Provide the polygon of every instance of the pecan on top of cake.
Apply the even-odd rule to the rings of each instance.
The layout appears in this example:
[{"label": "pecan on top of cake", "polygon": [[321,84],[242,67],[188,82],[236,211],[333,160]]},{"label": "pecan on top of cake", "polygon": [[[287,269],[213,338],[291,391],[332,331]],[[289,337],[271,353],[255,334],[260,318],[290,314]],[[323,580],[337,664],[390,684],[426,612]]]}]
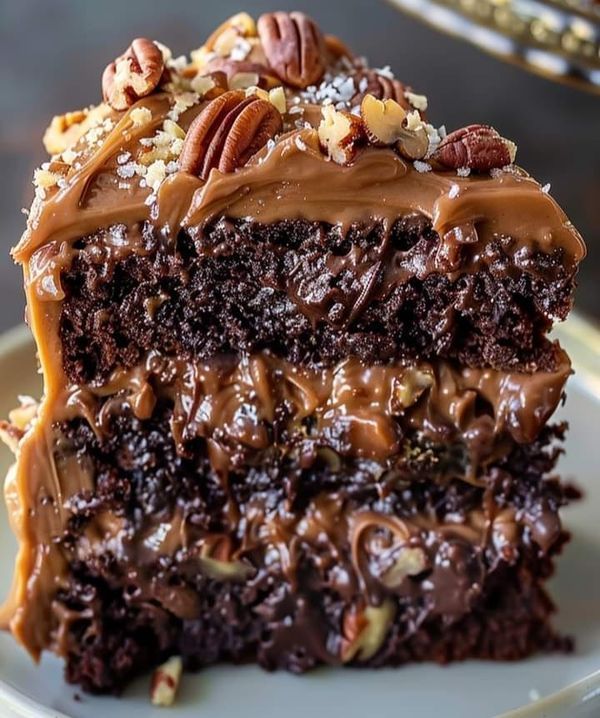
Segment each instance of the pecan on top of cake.
[{"label": "pecan on top of cake", "polygon": [[[583,243],[554,201],[524,171],[514,165],[517,146],[488,125],[472,124],[449,134],[427,121],[428,99],[395,78],[389,67],[371,69],[364,58],[357,57],[336,37],[324,34],[313,20],[301,12],[272,12],[255,19],[243,11],[226,21],[191,55],[176,57],[161,43],[138,37],[104,71],[101,84],[102,104],[54,118],[43,139],[51,158],[35,174],[36,199],[30,213],[29,229],[13,256],[23,262],[49,239],[41,218],[46,204],[57,229],[69,242],[96,229],[100,217],[103,225],[150,221],[157,226],[168,214],[170,234],[189,226],[204,226],[218,216],[249,217],[268,223],[286,213],[345,226],[372,219],[389,223],[397,216],[419,211],[433,219],[434,230],[443,235],[454,229],[457,218],[472,224],[484,213],[492,218],[478,235],[485,244],[495,235],[517,236],[516,249],[522,242],[522,223],[500,211],[500,203],[489,204],[490,189],[500,196],[517,192],[521,205],[534,206],[545,225],[530,221],[524,242],[545,252],[562,247],[574,266],[583,257]],[[362,206],[351,207],[344,198],[363,194]]]}]

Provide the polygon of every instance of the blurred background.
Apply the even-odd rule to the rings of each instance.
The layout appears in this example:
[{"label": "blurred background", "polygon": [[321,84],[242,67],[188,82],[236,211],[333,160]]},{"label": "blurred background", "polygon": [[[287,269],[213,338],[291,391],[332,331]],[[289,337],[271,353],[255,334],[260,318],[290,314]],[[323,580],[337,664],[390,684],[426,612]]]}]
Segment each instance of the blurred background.
[{"label": "blurred background", "polygon": [[257,17],[263,11],[278,9],[301,9],[312,15],[325,31],[340,35],[357,54],[366,55],[374,66],[390,65],[399,78],[430,97],[429,121],[452,129],[474,122],[489,123],[519,144],[518,161],[543,184],[550,182],[552,195],[563,206],[588,243],[589,255],[581,271],[577,309],[600,324],[600,97],[546,80],[489,56],[463,42],[432,29],[380,0],[171,0],[159,3],[149,0],[0,0],[0,162],[4,168],[0,176],[0,288],[0,331],[20,322],[24,314],[20,271],[13,265],[7,253],[20,237],[25,221],[21,208],[29,205],[32,195],[31,178],[34,168],[46,159],[40,139],[52,116],[96,102],[100,99],[100,76],[106,64],[125,49],[133,37],[142,35],[163,41],[177,56],[199,46],[219,22],[243,9]]}]

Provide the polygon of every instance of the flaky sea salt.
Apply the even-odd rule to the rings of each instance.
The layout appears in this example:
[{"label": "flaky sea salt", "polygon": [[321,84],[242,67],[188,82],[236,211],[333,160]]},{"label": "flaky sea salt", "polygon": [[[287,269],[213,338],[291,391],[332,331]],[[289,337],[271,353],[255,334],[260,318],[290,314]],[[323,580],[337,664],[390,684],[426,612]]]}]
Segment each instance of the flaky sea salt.
[{"label": "flaky sea salt", "polygon": [[425,162],[417,160],[416,159],[413,163],[414,168],[419,172],[422,173],[426,173],[431,171],[433,167],[429,164]]}]

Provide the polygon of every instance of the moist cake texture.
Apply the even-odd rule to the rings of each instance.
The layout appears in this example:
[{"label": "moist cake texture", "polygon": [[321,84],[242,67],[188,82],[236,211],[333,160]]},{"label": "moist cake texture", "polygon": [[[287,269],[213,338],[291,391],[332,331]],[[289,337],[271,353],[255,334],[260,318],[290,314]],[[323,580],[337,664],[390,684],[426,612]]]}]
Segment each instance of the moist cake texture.
[{"label": "moist cake texture", "polygon": [[551,421],[572,370],[567,354],[547,333],[570,312],[578,265],[586,251],[580,236],[548,192],[515,163],[516,146],[487,125],[473,125],[451,132],[430,123],[427,98],[397,80],[389,68],[374,69],[302,13],[274,12],[256,21],[243,12],[223,23],[191,57],[176,57],[161,43],[139,38],[103,72],[101,104],[54,118],[43,139],[51,159],[34,173],[35,195],[25,233],[12,254],[24,270],[28,321],[36,341],[45,387],[40,403],[26,398],[0,429],[17,458],[6,480],[5,496],[19,547],[13,585],[0,619],[36,660],[47,649],[64,658],[66,679],[92,692],[120,692],[133,677],[172,658],[191,671],[223,660],[301,672],[321,664],[371,667],[472,658],[514,660],[538,651],[570,650],[570,638],[555,634],[545,583],[567,538],[559,510],[578,495],[554,473],[567,426]]}]

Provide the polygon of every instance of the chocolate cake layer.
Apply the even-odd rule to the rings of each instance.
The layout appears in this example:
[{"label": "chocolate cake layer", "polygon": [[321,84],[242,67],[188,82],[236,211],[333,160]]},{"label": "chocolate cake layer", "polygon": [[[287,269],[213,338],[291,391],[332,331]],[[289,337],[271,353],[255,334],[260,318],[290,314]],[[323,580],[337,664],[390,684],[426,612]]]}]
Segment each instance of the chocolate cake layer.
[{"label": "chocolate cake layer", "polygon": [[319,664],[391,665],[413,660],[451,661],[470,657],[516,659],[537,650],[567,649],[569,642],[557,637],[547,621],[553,609],[542,584],[552,571],[552,558],[565,540],[557,511],[571,493],[546,477],[557,456],[548,443],[563,430],[548,431],[537,444],[519,449],[489,472],[480,488],[452,479],[444,486],[425,479],[379,487],[359,469],[334,471],[321,463],[295,474],[288,466],[265,463],[224,480],[213,473],[199,452],[186,458],[177,455],[169,430],[169,412],[166,408],[147,422],[120,414],[114,417],[109,438],[100,442],[88,424],[79,420],[58,426],[60,463],[73,466],[70,456],[79,455],[95,476],[88,491],[72,498],[73,517],[59,543],[66,558],[69,576],[53,602],[55,650],[67,657],[67,677],[93,691],[118,691],[136,673],[174,654],[182,655],[189,669],[220,661],[256,661],[265,667],[303,671]]},{"label": "chocolate cake layer", "polygon": [[[293,592],[284,580],[280,585],[263,573],[247,584],[210,580],[198,581],[198,619],[182,620],[138,591],[136,584],[113,572],[109,557],[73,565],[69,588],[56,600],[56,610],[66,618],[61,638],[65,653],[65,678],[94,693],[120,693],[135,676],[150,669],[172,655],[182,656],[186,670],[196,670],[220,662],[255,662],[267,670],[282,669],[300,673],[322,664],[339,666],[341,662],[336,646],[349,645],[343,617],[350,605],[337,596],[320,592],[318,584],[304,593]],[[520,561],[517,567],[500,566],[490,572],[468,614],[458,618],[428,616],[422,606],[407,599],[396,601],[393,617],[387,616],[387,608],[373,607],[369,614],[388,618],[387,634],[378,652],[368,659],[352,658],[350,666],[370,668],[426,661],[445,663],[475,658],[500,661],[518,660],[540,652],[571,652],[572,640],[557,635],[548,621],[555,609],[542,584],[552,571],[551,560],[535,558]]]},{"label": "chocolate cake layer", "polygon": [[61,274],[60,283],[65,294],[60,321],[64,366],[73,382],[103,382],[115,368],[133,366],[147,350],[156,350],[198,360],[223,352],[251,353],[266,349],[290,361],[311,366],[330,365],[352,354],[370,363],[442,356],[457,359],[466,365],[532,370],[552,368],[555,364],[554,348],[545,337],[553,319],[565,318],[570,308],[575,274],[563,265],[563,251],[515,253],[512,238],[497,238],[483,249],[476,243],[442,242],[426,216],[415,214],[395,222],[388,233],[381,224],[341,232],[339,227],[297,220],[265,225],[241,221],[224,221],[168,244],[149,225],[135,231],[138,250],[124,258],[122,245],[130,240],[121,226],[78,240],[71,266]]}]

